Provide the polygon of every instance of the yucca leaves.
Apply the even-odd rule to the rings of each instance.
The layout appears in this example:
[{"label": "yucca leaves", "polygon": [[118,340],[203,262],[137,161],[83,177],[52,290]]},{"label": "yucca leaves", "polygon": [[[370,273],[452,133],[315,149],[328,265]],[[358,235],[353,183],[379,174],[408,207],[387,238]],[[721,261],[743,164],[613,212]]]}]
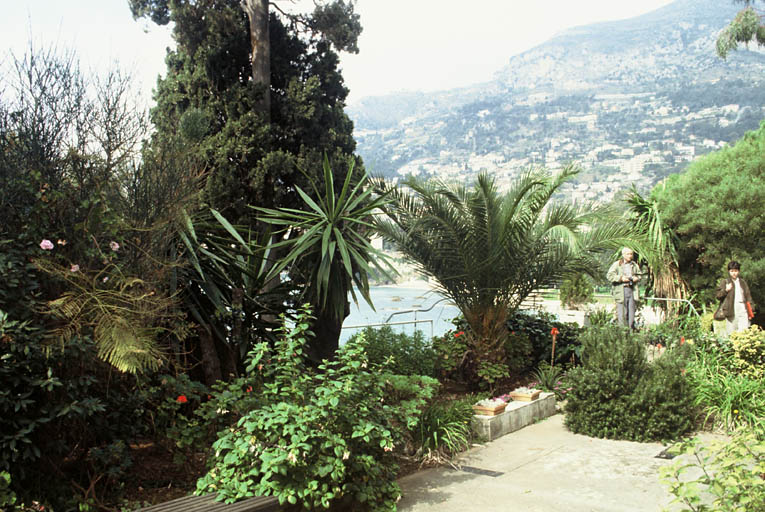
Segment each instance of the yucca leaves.
[{"label": "yucca leaves", "polygon": [[352,182],[354,165],[351,161],[339,194],[335,191],[333,174],[326,156],[323,163],[324,187],[310,180],[315,199],[297,186],[297,192],[308,207],[302,210],[292,209],[273,209],[254,207],[259,213],[259,220],[282,228],[285,239],[271,245],[272,250],[284,247],[290,250],[269,272],[269,278],[275,278],[286,269],[304,275],[305,289],[305,298],[321,310],[331,312],[332,317],[341,321],[344,317],[349,292],[355,302],[354,284],[365,300],[373,307],[369,292],[368,275],[374,267],[384,275],[395,272],[382,253],[373,248],[367,239],[373,228],[372,220],[387,199],[373,195],[371,188],[365,188],[368,179],[365,174],[354,186]]}]

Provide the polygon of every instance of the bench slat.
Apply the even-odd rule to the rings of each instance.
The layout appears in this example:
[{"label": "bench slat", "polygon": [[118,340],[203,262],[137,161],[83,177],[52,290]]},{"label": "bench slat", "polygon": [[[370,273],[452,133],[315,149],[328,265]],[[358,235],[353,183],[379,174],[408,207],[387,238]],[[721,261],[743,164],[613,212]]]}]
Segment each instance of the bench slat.
[{"label": "bench slat", "polygon": [[189,496],[139,509],[135,512],[277,512],[281,509],[278,504],[278,500],[274,497],[269,497],[257,496],[231,504],[215,501],[215,495],[210,494],[202,496]]}]

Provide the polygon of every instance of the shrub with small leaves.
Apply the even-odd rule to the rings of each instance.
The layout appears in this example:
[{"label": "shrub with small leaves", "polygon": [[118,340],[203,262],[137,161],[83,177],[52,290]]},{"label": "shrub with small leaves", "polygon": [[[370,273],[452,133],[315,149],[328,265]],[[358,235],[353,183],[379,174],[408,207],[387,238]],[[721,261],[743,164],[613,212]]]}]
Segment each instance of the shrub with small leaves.
[{"label": "shrub with small leaves", "polygon": [[263,380],[260,394],[264,404],[244,414],[234,425],[221,431],[216,442],[209,472],[197,482],[198,493],[217,492],[219,497],[229,503],[255,494],[276,496],[281,504],[299,504],[307,510],[325,509],[333,505],[347,506],[354,510],[394,510],[400,491],[395,481],[397,467],[391,452],[415,426],[421,410],[437,388],[437,380],[422,376],[404,376],[387,373],[384,368],[367,362],[365,338],[361,335],[340,348],[335,361],[324,361],[314,373],[306,365],[305,349],[309,336],[310,313],[304,307],[299,313],[292,328],[283,327],[275,345],[259,344],[248,354],[247,373],[261,372]]},{"label": "shrub with small leaves", "polygon": [[378,329],[368,327],[353,337],[363,335],[366,340],[369,362],[373,364],[381,364],[386,363],[386,367],[392,372],[403,375],[423,375],[435,377],[436,373],[436,353],[431,343],[425,340],[422,331],[417,330],[411,335],[404,332],[396,332],[389,326],[384,326]]},{"label": "shrub with small leaves", "polygon": [[652,364],[647,363],[643,344],[626,330],[610,327],[589,329],[582,335],[585,355],[583,365],[570,371],[567,376],[571,387],[566,408],[566,425],[571,431],[596,437],[642,441],[673,438],[688,432],[692,427],[693,412],[691,387],[683,374],[684,350],[679,349],[668,351]]},{"label": "shrub with small leaves", "polygon": [[734,355],[734,364],[741,374],[749,378],[756,379],[762,379],[765,375],[765,332],[758,325],[752,325],[748,330],[735,332],[730,335],[730,342]]}]

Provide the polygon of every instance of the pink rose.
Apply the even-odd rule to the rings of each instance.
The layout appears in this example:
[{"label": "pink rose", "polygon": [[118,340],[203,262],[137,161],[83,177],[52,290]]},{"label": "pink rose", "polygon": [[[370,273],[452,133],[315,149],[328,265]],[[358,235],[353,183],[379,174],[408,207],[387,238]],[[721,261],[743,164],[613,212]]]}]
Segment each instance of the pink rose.
[{"label": "pink rose", "polygon": [[70,268],[70,272],[78,272],[80,269],[79,265],[75,264],[72,264]]},{"label": "pink rose", "polygon": [[111,240],[110,245],[111,250],[115,252],[119,250],[120,246],[119,245],[116,241],[112,241]]},{"label": "pink rose", "polygon": [[54,244],[49,240],[47,239],[43,239],[39,245],[40,245],[41,249],[46,250],[51,250],[54,248]]}]

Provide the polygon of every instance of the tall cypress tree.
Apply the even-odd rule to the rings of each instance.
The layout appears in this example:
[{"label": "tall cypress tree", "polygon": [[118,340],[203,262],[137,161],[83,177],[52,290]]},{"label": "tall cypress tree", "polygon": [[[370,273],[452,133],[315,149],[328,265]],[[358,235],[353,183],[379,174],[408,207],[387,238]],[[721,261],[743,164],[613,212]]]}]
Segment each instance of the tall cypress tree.
[{"label": "tall cypress tree", "polygon": [[[256,211],[248,205],[270,208],[301,208],[305,205],[295,189],[311,190],[310,180],[323,181],[323,155],[327,155],[332,169],[344,173],[354,159],[356,172],[363,173],[360,159],[354,155],[353,124],[343,110],[348,92],[338,68],[338,51],[358,52],[356,44],[361,28],[352,3],[340,0],[317,3],[312,13],[290,14],[281,9],[279,2],[255,0],[128,0],[134,17],[146,17],[159,24],[173,23],[173,35],[178,47],[166,54],[167,76],[158,80],[151,117],[156,129],[152,145],[180,148],[205,167],[206,179],[202,196],[205,203],[221,212],[232,222],[265,233],[268,228],[256,219]],[[225,354],[228,349],[218,340],[217,353]],[[271,265],[275,263],[278,254],[271,256]],[[311,274],[297,271],[296,276]],[[334,183],[343,184],[341,176]]]},{"label": "tall cypress tree", "polygon": [[[129,0],[134,17],[149,17],[158,24],[174,23],[173,35],[178,47],[167,55],[167,76],[158,81],[152,118],[157,130],[156,138],[167,140],[178,138],[201,156],[208,172],[205,196],[208,203],[235,221],[253,225],[248,204],[271,207],[298,207],[294,184],[308,184],[298,168],[310,174],[321,175],[323,153],[328,153],[333,169],[345,169],[355,149],[351,122],[343,110],[348,91],[338,70],[338,51],[357,51],[356,43],[361,27],[351,4],[338,0],[326,5],[320,3],[312,14],[287,15],[279,11],[268,13],[268,51],[255,51],[255,34],[251,35],[254,14],[247,6],[261,2],[233,0]],[[258,55],[270,58],[270,79],[264,81],[253,78],[254,61]]]}]

